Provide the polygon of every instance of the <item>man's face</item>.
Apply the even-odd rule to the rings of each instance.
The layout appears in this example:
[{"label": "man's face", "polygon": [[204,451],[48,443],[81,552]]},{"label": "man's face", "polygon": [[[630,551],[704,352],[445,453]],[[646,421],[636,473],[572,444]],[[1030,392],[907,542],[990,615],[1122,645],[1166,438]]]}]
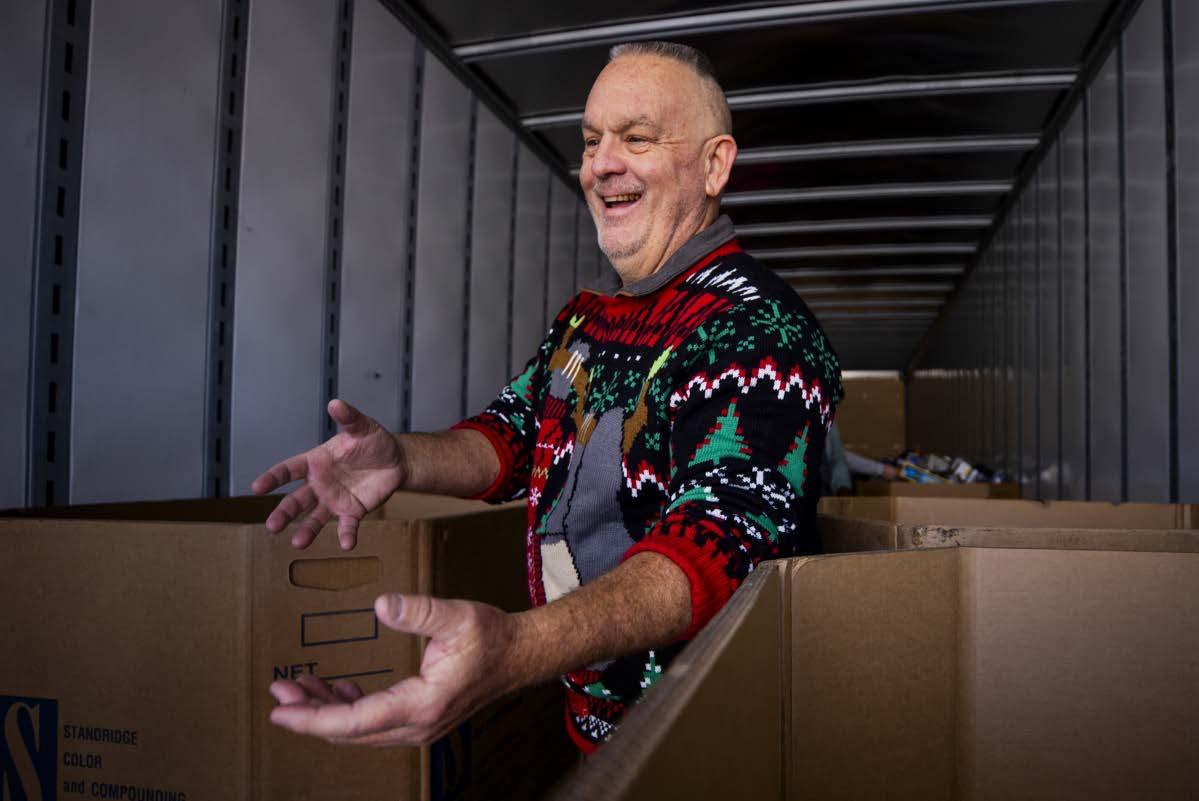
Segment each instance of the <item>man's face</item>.
[{"label": "man's face", "polygon": [[598,232],[600,246],[628,283],[653,273],[669,255],[705,224],[705,214],[711,209],[705,186],[704,142],[716,133],[696,78],[687,66],[659,56],[621,56],[608,64],[597,79],[588,97],[583,122],[584,154],[579,178]]}]

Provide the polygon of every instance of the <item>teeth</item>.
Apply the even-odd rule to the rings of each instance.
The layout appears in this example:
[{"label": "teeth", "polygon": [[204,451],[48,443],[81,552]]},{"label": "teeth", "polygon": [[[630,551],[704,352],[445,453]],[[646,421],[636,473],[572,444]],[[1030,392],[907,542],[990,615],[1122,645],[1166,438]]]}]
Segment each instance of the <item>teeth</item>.
[{"label": "teeth", "polygon": [[605,203],[612,204],[610,203],[636,201],[640,196],[639,194],[626,194],[622,195],[609,196],[604,199]]}]

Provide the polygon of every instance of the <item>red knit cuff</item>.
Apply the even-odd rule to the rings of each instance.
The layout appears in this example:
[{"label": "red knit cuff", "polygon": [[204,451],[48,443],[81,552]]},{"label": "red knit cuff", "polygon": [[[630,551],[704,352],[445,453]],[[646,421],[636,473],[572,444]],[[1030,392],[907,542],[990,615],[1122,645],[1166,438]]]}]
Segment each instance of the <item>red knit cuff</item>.
[{"label": "red knit cuff", "polygon": [[659,553],[669,558],[685,572],[690,584],[692,617],[690,626],[675,642],[681,642],[693,638],[727,602],[736,588],[736,583],[726,574],[721,560],[715,559],[709,550],[697,545],[689,539],[671,536],[656,536],[652,533],[623,553],[622,562],[637,553],[648,552]]},{"label": "red knit cuff", "polygon": [[476,430],[485,436],[493,447],[500,464],[499,470],[496,477],[490,485],[480,493],[470,496],[471,500],[488,500],[497,495],[508,482],[512,476],[514,463],[513,455],[502,438],[488,426],[473,419],[468,419],[452,425],[450,430]]}]

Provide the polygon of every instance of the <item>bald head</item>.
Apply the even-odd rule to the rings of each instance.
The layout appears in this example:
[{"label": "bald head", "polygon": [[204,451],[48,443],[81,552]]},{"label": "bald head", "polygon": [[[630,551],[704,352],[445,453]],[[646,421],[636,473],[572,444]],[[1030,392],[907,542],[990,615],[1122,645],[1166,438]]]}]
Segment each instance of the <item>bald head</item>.
[{"label": "bald head", "polygon": [[709,59],[700,51],[687,45],[662,41],[642,41],[614,45],[609,52],[609,63],[621,57],[648,56],[666,59],[686,66],[694,80],[692,88],[698,102],[697,108],[706,111],[706,119],[702,121],[703,135],[708,137],[722,134],[732,135],[731,115],[725,95]]}]

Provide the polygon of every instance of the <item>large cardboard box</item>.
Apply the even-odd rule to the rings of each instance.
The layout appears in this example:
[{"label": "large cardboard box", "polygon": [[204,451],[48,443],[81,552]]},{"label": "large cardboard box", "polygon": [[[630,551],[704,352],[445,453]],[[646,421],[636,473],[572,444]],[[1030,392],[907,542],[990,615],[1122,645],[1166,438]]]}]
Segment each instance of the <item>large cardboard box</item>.
[{"label": "large cardboard box", "polygon": [[[372,692],[417,672],[422,645],[377,623],[372,602],[382,592],[403,591],[476,599],[513,611],[526,607],[523,506],[497,508],[476,502],[401,494],[361,527],[359,546],[349,553],[339,550],[332,526],[306,551],[293,550],[285,537],[272,537],[260,523],[275,500],[107,506],[63,512],[102,519],[0,519],[0,605],[4,610],[4,657],[0,662],[0,786],[6,799],[107,798],[125,801],[200,801],[204,799],[460,799],[537,796],[576,758],[563,732],[561,688],[543,687],[502,699],[430,749],[338,747],[270,725],[270,681],[309,672],[326,678],[353,677]],[[129,521],[118,518],[161,516],[193,521],[231,519],[245,522]]]},{"label": "large cardboard box", "polygon": [[1195,798],[1199,783],[1199,554],[976,548],[941,549],[812,557],[762,565],[631,714],[616,735],[553,798],[565,799],[884,799],[922,801],[1094,801],[1172,801]]},{"label": "large cardboard box", "polygon": [[1195,505],[1061,501],[979,500],[838,497],[821,499],[817,523],[825,553],[888,549],[929,548],[955,545],[1048,548],[1126,549],[1189,552],[1199,550],[1199,509]]},{"label": "large cardboard box", "polygon": [[855,494],[863,496],[879,496],[929,498],[957,498],[966,499],[997,498],[1016,499],[1020,497],[1020,485],[1013,483],[1001,483],[997,484],[980,482],[970,483],[915,483],[904,481],[871,480],[855,482]]}]

